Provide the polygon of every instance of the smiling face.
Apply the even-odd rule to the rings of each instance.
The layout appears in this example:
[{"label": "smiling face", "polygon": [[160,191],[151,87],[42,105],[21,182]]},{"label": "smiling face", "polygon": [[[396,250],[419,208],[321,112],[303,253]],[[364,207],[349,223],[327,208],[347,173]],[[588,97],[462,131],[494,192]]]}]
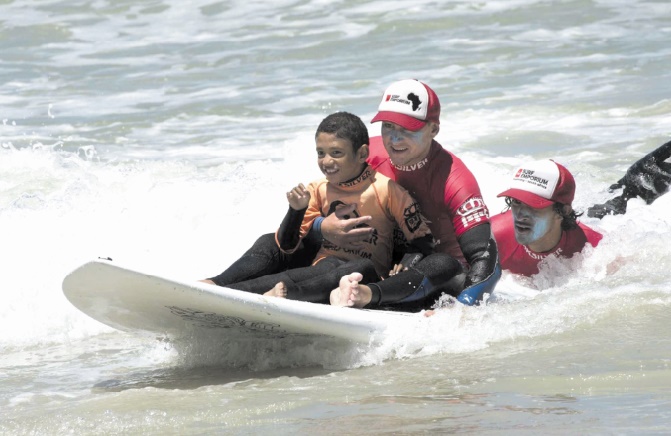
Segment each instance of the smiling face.
[{"label": "smiling face", "polygon": [[352,144],[349,140],[338,138],[335,134],[322,132],[316,136],[316,148],[318,159],[318,166],[329,182],[329,183],[336,184],[348,181],[353,179],[360,175],[365,167],[367,155],[367,145],[363,145],[357,152],[354,152]]},{"label": "smiling face", "polygon": [[404,166],[416,164],[421,161],[428,155],[433,138],[437,135],[439,128],[437,124],[429,122],[422,128],[416,131],[407,130],[396,124],[389,122],[383,122],[381,128],[381,135],[386,150],[393,164],[397,166]]},{"label": "smiling face", "polygon": [[538,252],[543,252],[552,250],[561,239],[562,229],[561,230],[562,217],[554,210],[553,206],[537,209],[531,207],[526,204],[511,198],[510,202],[513,218],[514,229],[516,241],[520,244],[528,246],[532,250]]}]

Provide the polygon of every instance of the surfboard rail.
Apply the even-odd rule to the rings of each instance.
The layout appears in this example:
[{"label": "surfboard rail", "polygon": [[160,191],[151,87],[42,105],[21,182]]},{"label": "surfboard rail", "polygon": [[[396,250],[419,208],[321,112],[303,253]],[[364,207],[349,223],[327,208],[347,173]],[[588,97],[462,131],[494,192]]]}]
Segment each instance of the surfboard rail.
[{"label": "surfboard rail", "polygon": [[62,287],[65,296],[77,309],[100,322],[119,330],[174,336],[186,336],[197,331],[201,333],[234,335],[242,337],[264,337],[327,336],[355,342],[368,342],[382,339],[387,328],[402,322],[411,322],[422,315],[387,311],[346,308],[265,296],[217,286],[197,281],[183,281],[144,272],[120,265],[108,259],[95,259],[78,267],[64,278]]}]

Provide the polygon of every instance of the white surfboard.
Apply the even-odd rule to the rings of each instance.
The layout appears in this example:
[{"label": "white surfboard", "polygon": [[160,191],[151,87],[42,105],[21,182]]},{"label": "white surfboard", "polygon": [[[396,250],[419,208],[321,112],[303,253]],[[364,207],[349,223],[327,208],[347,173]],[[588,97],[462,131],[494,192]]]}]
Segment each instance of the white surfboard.
[{"label": "white surfboard", "polygon": [[415,323],[421,315],[395,312],[337,307],[264,296],[203,283],[198,281],[186,282],[145,273],[121,266],[111,261],[99,259],[84,264],[65,277],[63,284],[64,294],[73,305],[86,314],[99,321],[116,329],[133,332],[146,332],[177,337],[187,336],[195,332],[240,337],[269,337],[278,338],[294,336],[328,336],[355,342],[369,342],[383,339],[385,330],[393,325],[397,328],[401,322]]}]

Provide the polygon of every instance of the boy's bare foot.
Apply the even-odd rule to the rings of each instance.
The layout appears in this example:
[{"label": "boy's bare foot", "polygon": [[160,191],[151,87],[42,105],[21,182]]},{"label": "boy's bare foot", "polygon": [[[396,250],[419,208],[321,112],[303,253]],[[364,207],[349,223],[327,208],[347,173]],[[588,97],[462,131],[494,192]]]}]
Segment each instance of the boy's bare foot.
[{"label": "boy's bare foot", "polygon": [[342,277],[339,284],[339,288],[334,289],[331,293],[330,298],[331,305],[338,306],[354,307],[359,308],[366,306],[371,301],[372,293],[368,286],[359,284],[359,281],[363,279],[362,273],[353,273]]},{"label": "boy's bare foot", "polygon": [[264,292],[264,296],[272,296],[282,298],[286,298],[287,296],[287,291],[284,283],[282,282],[278,282],[273,288],[265,293]]}]

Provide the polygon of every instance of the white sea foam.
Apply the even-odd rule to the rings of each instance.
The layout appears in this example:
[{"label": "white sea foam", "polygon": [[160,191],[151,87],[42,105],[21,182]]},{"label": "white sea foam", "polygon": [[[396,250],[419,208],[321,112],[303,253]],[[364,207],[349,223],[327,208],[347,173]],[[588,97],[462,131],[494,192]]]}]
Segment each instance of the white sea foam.
[{"label": "white sea foam", "polygon": [[[101,255],[185,280],[217,274],[239,256],[258,235],[275,230],[286,209],[285,190],[318,177],[312,135],[326,114],[343,109],[371,120],[384,88],[394,80],[413,77],[428,82],[440,96],[443,107],[439,142],[462,158],[475,173],[492,214],[501,211],[504,202],[496,197],[513,168],[523,159],[553,158],[569,167],[577,179],[576,209],[582,210],[611,196],[606,190],[634,161],[669,139],[671,81],[668,65],[671,4],[641,0],[550,2],[544,0],[415,2],[362,1],[158,1],[128,4],[106,1],[16,0],[0,5],[3,27],[0,43],[0,261],[0,373],[1,433],[89,433],[101,428],[120,433],[177,432],[184,433],[257,432],[316,433],[325,428],[346,434],[370,428],[369,416],[382,416],[372,431],[454,432],[521,431],[576,433],[612,433],[628,429],[655,432],[670,418],[659,387],[668,385],[669,273],[669,196],[648,205],[632,200],[627,215],[583,220],[605,234],[602,244],[575,260],[560,262],[527,283],[505,274],[489,305],[475,308],[455,307],[390,335],[381,347],[337,346],[327,341],[293,345],[293,353],[273,343],[228,349],[217,339],[198,347],[114,331],[77,311],[61,293],[62,278],[79,264]],[[42,419],[47,412],[60,417],[57,423]]]}]

